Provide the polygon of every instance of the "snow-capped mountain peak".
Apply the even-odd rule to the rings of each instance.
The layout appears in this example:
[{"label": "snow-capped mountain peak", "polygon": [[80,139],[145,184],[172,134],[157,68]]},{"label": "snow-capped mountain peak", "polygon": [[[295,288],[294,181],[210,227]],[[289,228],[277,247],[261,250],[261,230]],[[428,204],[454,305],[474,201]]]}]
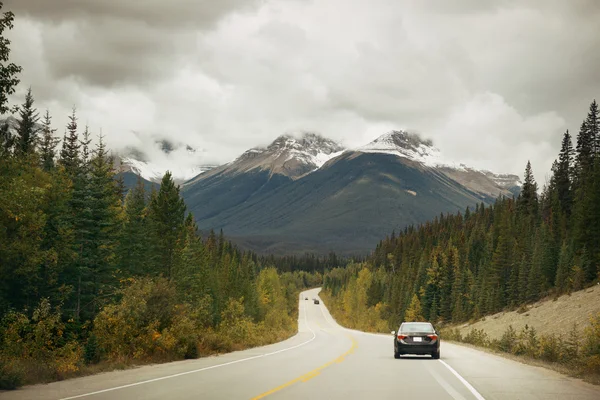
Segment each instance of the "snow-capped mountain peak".
[{"label": "snow-capped mountain peak", "polygon": [[440,151],[433,144],[431,140],[423,140],[418,135],[409,133],[402,131],[391,131],[379,137],[370,143],[357,149],[357,151],[367,153],[378,153],[391,154],[410,159],[424,165],[434,167],[442,163]]},{"label": "snow-capped mountain peak", "polygon": [[283,135],[277,138],[272,144],[267,147],[266,151],[271,152],[278,155],[287,154],[287,161],[293,158],[297,158],[309,164],[314,164],[317,168],[322,166],[324,163],[344,150],[344,147],[334,141],[313,133],[305,133],[298,138],[291,135]]},{"label": "snow-capped mountain peak", "polygon": [[296,179],[319,168],[329,160],[342,153],[346,149],[338,143],[314,133],[304,133],[300,135],[281,135],[266,147],[256,147],[247,151],[226,167],[239,172],[244,172],[256,169],[269,171]]}]

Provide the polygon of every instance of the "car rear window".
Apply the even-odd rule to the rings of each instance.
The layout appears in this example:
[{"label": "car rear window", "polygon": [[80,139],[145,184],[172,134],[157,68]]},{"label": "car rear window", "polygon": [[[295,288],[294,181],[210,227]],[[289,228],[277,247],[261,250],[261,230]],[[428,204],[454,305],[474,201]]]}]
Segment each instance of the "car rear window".
[{"label": "car rear window", "polygon": [[422,332],[426,333],[431,332],[433,334],[434,330],[433,326],[429,323],[404,323],[401,327],[400,331],[404,333],[417,332]]}]

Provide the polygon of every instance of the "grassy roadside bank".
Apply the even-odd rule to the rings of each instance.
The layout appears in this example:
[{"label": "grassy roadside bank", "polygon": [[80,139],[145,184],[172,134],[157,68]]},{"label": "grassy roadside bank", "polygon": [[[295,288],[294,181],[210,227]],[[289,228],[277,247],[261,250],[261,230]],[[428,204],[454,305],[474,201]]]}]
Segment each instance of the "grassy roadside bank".
[{"label": "grassy roadside bank", "polygon": [[583,331],[582,335],[575,327],[565,335],[549,334],[539,334],[535,327],[526,326],[518,331],[509,325],[499,339],[491,339],[483,329],[472,328],[464,337],[457,328],[446,328],[441,330],[442,339],[459,344],[463,344],[504,356],[511,359],[532,365],[545,367],[570,376],[580,378],[590,383],[600,385],[600,314],[590,319],[590,324]]}]

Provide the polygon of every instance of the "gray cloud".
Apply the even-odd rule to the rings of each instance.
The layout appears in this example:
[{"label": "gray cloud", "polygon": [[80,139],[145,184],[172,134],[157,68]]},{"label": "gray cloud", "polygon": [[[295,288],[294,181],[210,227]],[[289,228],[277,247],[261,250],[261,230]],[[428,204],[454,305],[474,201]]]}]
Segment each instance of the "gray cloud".
[{"label": "gray cloud", "polygon": [[106,19],[122,19],[141,22],[159,29],[165,29],[208,28],[214,25],[224,16],[234,11],[253,7],[258,1],[236,0],[178,0],[174,1],[152,0],[133,0],[129,1],[113,0],[92,1],[84,0],[4,0],[6,8],[18,14],[50,22],[60,22],[76,20],[88,21]]},{"label": "gray cloud", "polygon": [[169,136],[203,149],[201,162],[227,162],[251,146],[266,144],[281,133],[302,130],[317,131],[351,146],[363,144],[389,129],[407,128],[432,139],[449,158],[500,172],[521,173],[529,158],[542,184],[560,145],[560,138],[566,127],[576,132],[591,100],[600,93],[600,40],[596,31],[600,23],[600,4],[595,0],[550,0],[546,2],[506,0],[488,3],[477,0],[374,0],[370,1],[326,0],[201,1],[175,0],[169,2],[145,1],[9,0],[4,6],[18,14],[11,34],[14,60],[24,67],[23,86],[14,101],[20,101],[26,87],[32,85],[39,107],[49,107],[58,125],[63,126],[70,107],[76,104],[83,122],[104,133],[115,148],[143,143],[138,135]]}]

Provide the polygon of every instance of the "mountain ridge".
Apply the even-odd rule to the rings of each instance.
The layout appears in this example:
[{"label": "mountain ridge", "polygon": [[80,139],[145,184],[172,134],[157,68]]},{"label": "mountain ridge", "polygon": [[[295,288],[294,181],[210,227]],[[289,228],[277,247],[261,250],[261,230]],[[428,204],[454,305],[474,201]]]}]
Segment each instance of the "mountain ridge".
[{"label": "mountain ridge", "polygon": [[[386,233],[433,219],[441,213],[453,213],[482,202],[491,203],[500,195],[512,195],[506,188],[496,183],[491,175],[466,167],[454,168],[441,163],[442,159],[430,141],[423,141],[417,136],[395,131],[382,136],[375,144],[351,150],[328,145],[327,160],[319,167],[307,157],[291,154],[296,162],[304,165],[304,169],[286,170],[282,173],[277,169],[289,161],[290,153],[285,149],[298,148],[299,138],[279,137],[270,146],[250,149],[232,162],[200,175],[185,183],[182,188],[184,198],[202,230],[222,229],[237,243],[258,252],[281,254],[310,252],[323,253],[333,251],[348,255],[366,254]],[[515,176],[499,176],[507,187],[519,179]]]}]

